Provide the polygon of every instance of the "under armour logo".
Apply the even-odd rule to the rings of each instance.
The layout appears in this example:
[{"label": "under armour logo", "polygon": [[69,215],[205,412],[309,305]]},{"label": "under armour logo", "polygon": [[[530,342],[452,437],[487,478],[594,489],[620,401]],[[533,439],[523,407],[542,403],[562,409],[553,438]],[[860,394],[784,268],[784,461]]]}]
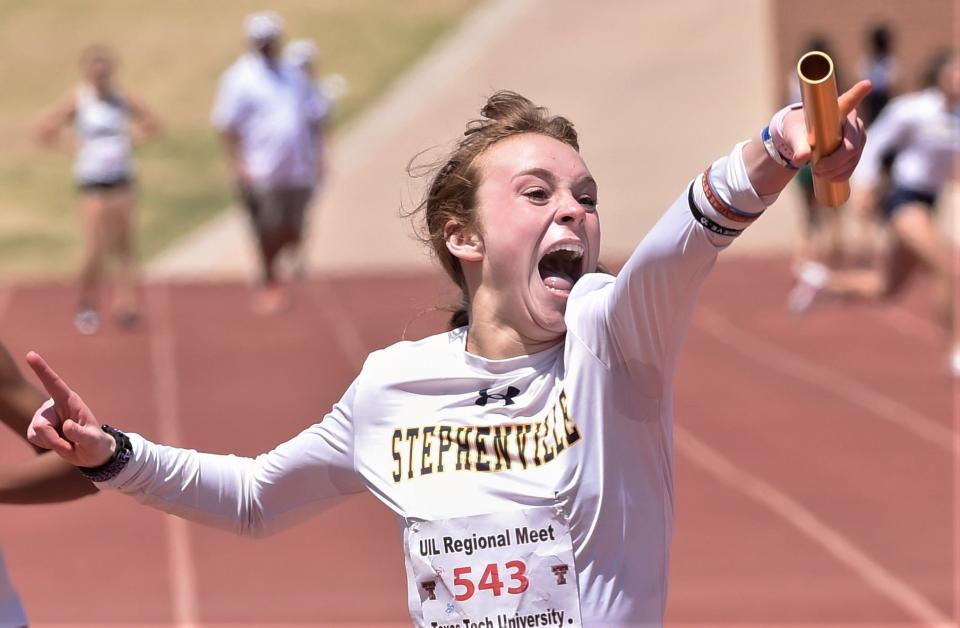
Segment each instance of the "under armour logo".
[{"label": "under armour logo", "polygon": [[483,389],[479,391],[479,398],[475,401],[475,405],[484,406],[488,403],[488,400],[503,400],[505,405],[514,405],[513,398],[517,396],[521,391],[517,388],[509,385],[505,393],[499,394],[489,394],[487,389]]},{"label": "under armour logo", "polygon": [[569,569],[567,565],[563,564],[561,565],[553,566],[551,569],[557,580],[557,584],[561,585],[566,584],[566,575]]}]

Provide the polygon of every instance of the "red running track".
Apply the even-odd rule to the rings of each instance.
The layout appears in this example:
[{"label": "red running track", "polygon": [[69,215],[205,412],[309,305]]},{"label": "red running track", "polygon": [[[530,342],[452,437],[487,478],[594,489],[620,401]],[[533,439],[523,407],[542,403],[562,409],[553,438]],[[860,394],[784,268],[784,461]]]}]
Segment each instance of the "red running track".
[{"label": "red running track", "polygon": [[[887,626],[955,625],[957,611],[956,430],[958,392],[944,373],[939,334],[925,318],[926,293],[921,285],[890,306],[826,303],[799,320],[782,307],[789,280],[784,260],[742,259],[720,263],[703,292],[675,382],[677,514],[668,617],[670,626]],[[68,323],[72,294],[64,285],[20,285],[0,290],[0,336],[20,355],[30,348],[41,351],[103,418],[156,439],[216,452],[258,454],[322,416],[348,385],[368,351],[406,337],[421,337],[440,329],[445,318],[429,308],[450,298],[435,276],[362,276],[316,279],[300,286],[296,308],[269,319],[250,314],[248,287],[238,284],[157,285],[147,288],[148,325],[142,333],[128,334],[109,329],[92,338],[77,337]],[[387,510],[367,495],[343,500],[311,522],[272,538],[252,542],[161,515],[118,495],[106,494],[68,505],[0,508],[0,535],[14,580],[36,626],[363,625],[407,624],[399,528]],[[7,463],[30,455],[15,438],[0,437],[0,461]]]}]

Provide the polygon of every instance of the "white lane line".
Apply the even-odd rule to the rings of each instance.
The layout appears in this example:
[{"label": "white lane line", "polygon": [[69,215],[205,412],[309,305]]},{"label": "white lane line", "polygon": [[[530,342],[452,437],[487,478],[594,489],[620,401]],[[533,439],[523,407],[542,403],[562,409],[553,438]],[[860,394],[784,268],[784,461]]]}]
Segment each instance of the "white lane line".
[{"label": "white lane line", "polygon": [[708,333],[715,339],[758,363],[829,392],[837,397],[871,412],[875,416],[909,432],[949,454],[960,450],[960,434],[930,418],[906,406],[896,399],[874,390],[823,364],[807,360],[794,353],[771,344],[736,326],[726,318],[709,307],[701,307],[695,318],[695,324]]},{"label": "white lane line", "polygon": [[677,451],[731,489],[748,497],[773,512],[789,525],[823,548],[833,557],[861,577],[869,586],[889,600],[910,616],[929,626],[950,625],[951,619],[920,593],[874,560],[869,555],[840,533],[823,522],[803,506],[765,481],[737,467],[721,454],[704,443],[683,427],[675,424],[674,431]]},{"label": "white lane line", "polygon": [[900,333],[917,339],[938,347],[944,346],[946,342],[946,333],[932,321],[926,318],[919,316],[900,306],[891,305],[875,311],[877,318]]},{"label": "white lane line", "polygon": [[[182,446],[182,436],[179,420],[179,406],[175,352],[175,338],[171,323],[171,314],[168,285],[158,284],[147,290],[150,336],[150,350],[154,387],[154,398],[157,414],[159,441],[174,446]],[[193,558],[189,531],[186,520],[168,514],[164,519],[168,548],[168,569],[174,619],[179,628],[193,628],[199,625],[199,602],[197,592],[197,570]]]},{"label": "white lane line", "polygon": [[314,283],[323,291],[310,290],[309,292],[321,312],[327,319],[328,327],[332,330],[335,342],[347,360],[349,365],[358,374],[370,350],[368,346],[363,340],[358,326],[354,321],[354,317],[346,307],[341,300],[333,283],[327,279],[319,279]]}]

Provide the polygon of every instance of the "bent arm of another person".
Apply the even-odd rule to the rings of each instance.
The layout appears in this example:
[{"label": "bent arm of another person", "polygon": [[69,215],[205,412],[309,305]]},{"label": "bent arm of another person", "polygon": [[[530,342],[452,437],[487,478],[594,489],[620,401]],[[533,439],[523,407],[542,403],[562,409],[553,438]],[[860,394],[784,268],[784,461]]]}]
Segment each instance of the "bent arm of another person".
[{"label": "bent arm of another person", "polygon": [[138,133],[137,138],[140,141],[148,141],[157,138],[163,134],[163,125],[158,116],[140,100],[138,98],[127,96],[127,102],[132,118],[136,125],[136,129]]},{"label": "bent arm of another person", "polygon": [[[623,364],[636,376],[649,376],[654,371],[663,382],[669,381],[701,286],[720,253],[774,202],[797,171],[775,162],[758,138],[736,144],[730,154],[715,161],[692,181],[638,246],[614,281],[611,289],[591,307],[579,313],[587,327],[607,327],[616,354],[611,359]],[[840,97],[841,112],[854,112],[844,118],[844,140],[839,149],[818,163],[815,172],[829,178],[847,178],[854,169],[864,144],[863,124],[855,115],[854,107],[869,91],[869,82],[862,82]],[[783,135],[792,143],[795,163],[806,163],[811,151],[807,143],[802,109],[785,114]]]},{"label": "bent arm of another person", "polygon": [[[97,492],[92,483],[84,479],[73,466],[62,460],[54,452],[46,452],[34,446],[39,455],[15,464],[0,465],[0,503],[15,504],[31,504],[61,502],[75,499]],[[6,348],[0,342],[0,421],[12,429],[15,434],[26,442],[25,435],[35,410],[44,400],[44,396],[24,378]]]},{"label": "bent arm of another person", "polygon": [[37,142],[45,146],[56,146],[61,130],[73,121],[76,111],[76,98],[74,93],[70,92],[64,96],[41,114],[33,126],[33,134]]},{"label": "bent arm of another person", "polygon": [[[21,373],[11,355],[0,341],[0,422],[7,426],[20,438],[27,442],[25,436],[36,409],[45,399],[44,395],[27,381]],[[44,449],[33,446],[37,453],[44,451]]]},{"label": "bent arm of another person", "polygon": [[0,466],[0,504],[42,504],[70,501],[98,492],[93,483],[83,478],[74,466],[64,461],[55,452],[46,452],[20,463]]}]

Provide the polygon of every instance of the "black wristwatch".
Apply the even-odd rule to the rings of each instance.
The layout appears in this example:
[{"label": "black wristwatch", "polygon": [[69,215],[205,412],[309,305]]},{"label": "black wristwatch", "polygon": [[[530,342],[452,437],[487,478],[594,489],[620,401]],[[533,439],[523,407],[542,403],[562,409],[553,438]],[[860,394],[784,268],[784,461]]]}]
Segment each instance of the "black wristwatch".
[{"label": "black wristwatch", "polygon": [[102,465],[95,467],[77,467],[83,477],[93,482],[105,482],[117,476],[129,462],[132,455],[132,445],[128,436],[121,431],[105,424],[100,427],[105,433],[109,434],[115,439],[116,447],[110,459]]}]

